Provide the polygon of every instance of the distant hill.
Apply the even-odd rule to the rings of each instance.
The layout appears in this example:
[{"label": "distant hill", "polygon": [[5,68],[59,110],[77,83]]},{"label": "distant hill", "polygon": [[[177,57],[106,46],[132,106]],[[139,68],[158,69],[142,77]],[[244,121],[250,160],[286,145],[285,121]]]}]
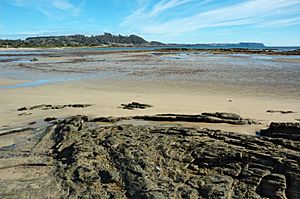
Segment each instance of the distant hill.
[{"label": "distant hill", "polygon": [[104,33],[103,35],[89,36],[82,35],[60,36],[54,36],[34,37],[30,37],[24,40],[0,40],[0,47],[68,47],[91,46],[99,46],[103,45],[112,46],[128,46],[151,45],[163,45],[163,43],[154,41],[153,42],[149,42],[142,38],[136,35],[125,36],[119,35],[113,35],[109,33]]},{"label": "distant hill", "polygon": [[[167,45],[160,42],[156,41],[147,41],[141,37],[136,35],[125,36],[119,35],[113,35],[110,33],[105,33],[102,35],[88,36],[77,34],[78,35],[60,36],[48,36],[30,37],[23,40],[0,40],[0,48],[14,48],[31,47],[35,48],[42,47],[83,47],[87,46],[94,47],[98,46],[109,47],[115,47],[124,46],[128,47],[135,46],[164,46]],[[205,44],[167,44],[168,46],[172,46],[176,47],[180,46],[194,46],[206,48],[238,48],[261,49],[266,47],[263,43],[258,43],[242,42],[235,44],[229,43],[219,44],[221,43]]]},{"label": "distant hill", "polygon": [[265,48],[266,46],[262,43],[250,43],[242,42],[238,44],[237,43],[238,47],[245,48]]}]

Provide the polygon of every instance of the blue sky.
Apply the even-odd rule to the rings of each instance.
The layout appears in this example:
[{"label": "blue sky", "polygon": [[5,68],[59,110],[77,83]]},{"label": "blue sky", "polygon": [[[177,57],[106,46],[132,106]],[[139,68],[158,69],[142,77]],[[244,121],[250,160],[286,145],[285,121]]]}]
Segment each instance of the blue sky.
[{"label": "blue sky", "polygon": [[268,45],[295,45],[300,46],[300,0],[0,0],[0,38],[25,38],[31,36],[79,34],[93,35],[100,34],[104,32],[110,32],[114,34],[125,34],[123,35],[136,34],[142,36],[148,40],[158,40],[163,42],[192,43],[234,43],[242,41],[257,42],[263,42]]}]

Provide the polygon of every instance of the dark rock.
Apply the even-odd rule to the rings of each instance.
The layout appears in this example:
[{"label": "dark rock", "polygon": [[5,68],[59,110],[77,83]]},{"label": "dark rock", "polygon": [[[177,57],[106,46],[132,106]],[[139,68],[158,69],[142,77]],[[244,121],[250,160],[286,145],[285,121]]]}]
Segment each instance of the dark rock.
[{"label": "dark rock", "polygon": [[28,113],[24,112],[17,115],[22,116],[31,115],[33,113]]},{"label": "dark rock", "polygon": [[225,199],[230,197],[232,193],[233,184],[234,180],[230,177],[225,175],[214,174],[216,175],[209,175],[201,179],[201,180],[198,184],[201,196],[205,198],[223,198]]},{"label": "dark rock", "polygon": [[40,104],[41,105],[36,105],[29,108],[27,109],[31,110],[40,109],[46,109],[44,110],[49,109],[53,106],[52,105]]},{"label": "dark rock", "polygon": [[[288,172],[286,176],[287,184],[286,194],[287,198],[300,198],[300,189],[299,191],[300,183],[300,176],[298,171],[298,173]],[[298,166],[299,168],[299,163]]]},{"label": "dark rock", "polygon": [[237,120],[241,120],[242,118],[238,115],[234,113],[227,113],[221,112],[217,112],[215,113],[202,113],[202,115],[207,116],[215,117],[223,119]]},{"label": "dark rock", "polygon": [[78,182],[83,183],[89,185],[99,180],[99,176],[95,172],[92,167],[88,165],[89,166],[81,166],[77,167],[73,174],[73,178],[74,182]]},{"label": "dark rock", "polygon": [[29,60],[33,62],[36,61],[40,61],[36,58],[32,58],[32,59]]},{"label": "dark rock", "polygon": [[118,119],[110,117],[98,117],[91,119],[91,122],[116,122]]},{"label": "dark rock", "polygon": [[75,104],[63,105],[59,105],[43,104],[39,104],[41,105],[37,105],[30,107],[24,107],[17,109],[18,111],[33,110],[39,109],[40,110],[44,110],[59,109],[63,109],[68,107],[71,108],[85,108],[93,105],[89,104]]},{"label": "dark rock", "polygon": [[216,112],[218,113],[203,113],[199,115],[192,115],[172,114],[160,114],[152,116],[136,116],[132,118],[134,119],[138,119],[154,121],[174,121],[193,122],[214,123],[226,123],[236,125],[243,125],[256,123],[255,121],[241,118],[239,115],[232,113],[220,113]]},{"label": "dark rock", "polygon": [[[291,198],[299,198],[300,194],[299,188],[300,184],[299,150],[298,141],[286,138],[245,135],[215,130],[192,128],[168,125],[137,125],[114,123],[105,125],[94,122],[92,118],[78,115],[61,120],[50,126],[42,133],[43,137],[38,139],[37,144],[33,144],[33,151],[26,151],[26,157],[33,157],[28,164],[23,164],[22,169],[29,166],[42,167],[49,165],[40,160],[48,159],[52,166],[51,175],[58,183],[53,190],[57,194],[55,198],[225,198],[278,198],[282,199]],[[272,129],[288,128],[299,128],[293,124],[277,125],[273,124]],[[24,184],[30,192],[25,196],[31,196],[31,192],[36,193],[30,186],[32,182],[25,180]],[[7,157],[11,152],[7,149],[0,149],[0,156]],[[1,180],[0,185],[0,197],[4,196],[5,187]],[[220,117],[233,119],[238,117],[222,113]],[[40,191],[48,193],[50,188],[43,187]],[[167,113],[165,117],[175,118],[179,117]],[[35,163],[37,156],[41,156],[39,162]],[[120,118],[115,118],[115,121],[120,121]]]},{"label": "dark rock", "polygon": [[144,109],[152,107],[152,105],[147,104],[143,104],[136,102],[131,102],[133,103],[125,104],[121,104],[121,108],[130,110],[137,109]]},{"label": "dark rock", "polygon": [[20,111],[24,111],[28,109],[26,107],[22,107],[16,110]]},{"label": "dark rock", "polygon": [[268,129],[262,130],[260,131],[260,135],[274,138],[282,138],[296,141],[300,141],[300,123],[278,123],[272,122],[269,127]]},{"label": "dark rock", "polygon": [[297,113],[293,111],[288,111],[274,110],[267,110],[267,113],[275,113],[288,114]]},{"label": "dark rock", "polygon": [[117,181],[118,175],[119,174],[114,173],[116,172],[104,170],[100,170],[99,173],[100,178],[102,183],[112,183]]},{"label": "dark rock", "polygon": [[[296,198],[300,195],[296,188],[299,184],[299,152],[277,145],[278,139],[241,135],[220,131],[178,127],[142,126],[123,125],[95,126],[93,119],[81,118],[84,116],[76,116],[60,122],[56,125],[54,141],[53,154],[55,161],[63,163],[62,166],[57,167],[58,176],[63,176],[65,187],[71,189],[74,197],[78,196],[89,198],[101,193],[102,198],[108,198],[113,195],[123,198],[251,198],[284,198],[292,196]],[[237,115],[222,114],[217,116],[225,118],[240,119]],[[89,192],[84,187],[88,187]]]},{"label": "dark rock", "polygon": [[70,104],[66,106],[69,106],[67,107],[76,108],[85,108],[93,105],[89,104]]},{"label": "dark rock", "polygon": [[58,119],[54,117],[47,117],[49,118],[45,118],[44,121],[49,122],[56,120]]},{"label": "dark rock", "polygon": [[262,179],[259,186],[258,185],[257,191],[262,197],[273,198],[275,199],[286,198],[285,194],[286,184],[286,179],[284,175],[278,174],[271,174],[262,178]]},{"label": "dark rock", "polygon": [[27,123],[30,125],[36,124],[36,121],[32,121],[34,122]]}]

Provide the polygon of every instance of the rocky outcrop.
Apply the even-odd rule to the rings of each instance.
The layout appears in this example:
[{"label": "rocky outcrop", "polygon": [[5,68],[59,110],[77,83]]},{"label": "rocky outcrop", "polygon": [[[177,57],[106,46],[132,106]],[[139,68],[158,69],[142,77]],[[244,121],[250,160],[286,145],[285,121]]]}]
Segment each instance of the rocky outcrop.
[{"label": "rocky outcrop", "polygon": [[261,130],[259,134],[262,136],[266,136],[274,138],[280,138],[297,141],[300,141],[300,123],[278,123],[272,122],[274,123],[271,123],[268,129],[262,130]]},{"label": "rocky outcrop", "polygon": [[136,116],[132,118],[134,119],[138,119],[154,121],[173,121],[190,122],[194,122],[215,123],[226,123],[236,125],[243,125],[256,123],[254,120],[244,119],[238,115],[233,113],[222,113],[218,112],[216,113],[204,113],[197,115],[193,115],[173,114],[161,114],[150,116]]},{"label": "rocky outcrop", "polygon": [[238,135],[233,133],[210,130],[179,127],[117,125],[97,127],[90,123],[87,118],[73,117],[58,123],[53,132],[54,137],[53,156],[58,163],[56,174],[62,179],[67,194],[66,197],[109,198],[239,198],[300,198],[298,189],[300,173],[299,165],[300,149],[291,150],[278,145],[276,139],[252,136]]},{"label": "rocky outcrop", "polygon": [[[292,199],[300,197],[299,187],[300,183],[300,141],[272,137],[243,135],[215,130],[174,126],[148,125],[135,125],[125,124],[119,125],[115,122],[126,118],[91,118],[84,116],[75,116],[59,121],[48,127],[45,131],[41,131],[37,143],[33,145],[31,154],[36,156],[47,157],[48,162],[30,160],[30,165],[41,167],[49,166],[49,158],[53,169],[48,171],[52,183],[42,186],[45,192],[49,194],[48,185],[55,197],[64,198],[225,198],[278,198],[283,199],[288,198]],[[216,114],[217,116],[229,119],[238,119],[238,115]],[[282,125],[281,128],[291,128],[290,124]],[[30,186],[26,190],[28,194],[34,187]],[[13,190],[20,196],[22,191]],[[35,194],[35,198],[43,197]],[[9,156],[6,150],[5,156]],[[58,188],[53,190],[54,185]],[[0,179],[0,190],[2,185]]]}]

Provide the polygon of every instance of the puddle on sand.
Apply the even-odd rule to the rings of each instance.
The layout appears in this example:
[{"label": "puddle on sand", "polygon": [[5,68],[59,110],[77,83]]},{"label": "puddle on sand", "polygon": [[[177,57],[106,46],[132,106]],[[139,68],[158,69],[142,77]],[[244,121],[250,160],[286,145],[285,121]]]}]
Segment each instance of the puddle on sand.
[{"label": "puddle on sand", "polygon": [[[36,87],[48,84],[58,83],[70,81],[84,80],[102,78],[106,78],[112,76],[112,74],[110,73],[94,74],[88,73],[88,74],[73,76],[58,76],[54,77],[52,76],[48,76],[49,79],[34,79],[33,75],[30,82],[24,82],[10,85],[6,85],[0,86],[0,89],[12,89],[19,88],[32,87]],[[19,74],[15,74],[11,75],[11,74],[7,77],[17,77],[15,76]],[[1,78],[1,74],[0,72],[0,76]]]},{"label": "puddle on sand", "polygon": [[15,60],[10,62],[14,63],[29,63],[33,61],[30,60]]},{"label": "puddle on sand", "polygon": [[162,55],[161,58],[163,60],[193,60],[190,56],[189,54],[179,53],[180,54],[170,55]]}]

